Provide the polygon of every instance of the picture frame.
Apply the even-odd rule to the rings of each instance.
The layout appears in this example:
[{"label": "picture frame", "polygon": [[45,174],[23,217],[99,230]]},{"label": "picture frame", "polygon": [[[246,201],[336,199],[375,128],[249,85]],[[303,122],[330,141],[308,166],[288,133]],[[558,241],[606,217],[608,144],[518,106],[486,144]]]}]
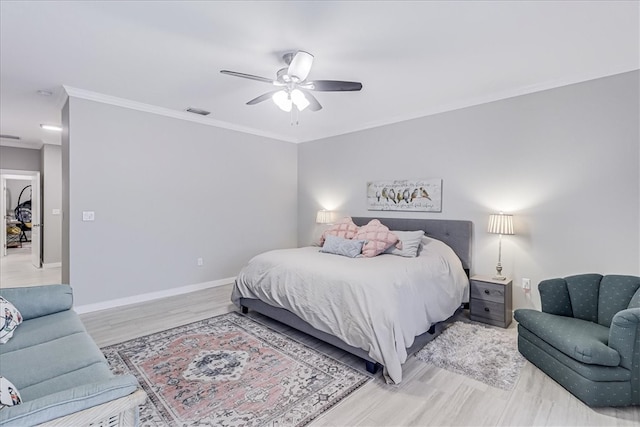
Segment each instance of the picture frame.
[{"label": "picture frame", "polygon": [[442,179],[418,179],[414,180],[396,180],[372,181],[367,183],[367,209],[378,211],[405,211],[428,212],[442,212]]}]

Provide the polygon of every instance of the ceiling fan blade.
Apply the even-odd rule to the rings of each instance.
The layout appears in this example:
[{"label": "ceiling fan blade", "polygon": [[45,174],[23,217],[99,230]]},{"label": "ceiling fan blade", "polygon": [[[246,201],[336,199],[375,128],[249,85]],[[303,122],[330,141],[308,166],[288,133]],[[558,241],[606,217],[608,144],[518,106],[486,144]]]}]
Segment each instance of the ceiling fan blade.
[{"label": "ceiling fan blade", "polygon": [[319,102],[309,91],[303,89],[299,89],[304,93],[304,95],[309,102],[309,106],[307,108],[312,111],[318,111],[322,109],[323,108],[321,104]]},{"label": "ceiling fan blade", "polygon": [[251,100],[246,103],[248,105],[254,105],[272,98],[273,94],[274,94],[279,91],[275,90],[277,91],[274,91],[268,92],[255,98]]},{"label": "ceiling fan blade", "polygon": [[219,71],[223,74],[249,79],[263,82],[273,84],[275,83],[273,79],[270,79],[262,77],[249,74],[232,71],[226,70]]},{"label": "ceiling fan blade", "polygon": [[342,81],[326,80],[315,80],[301,85],[304,89],[319,91],[360,91],[362,88],[362,84],[359,82]]},{"label": "ceiling fan blade", "polygon": [[301,82],[306,79],[311,69],[313,62],[314,57],[310,53],[303,51],[298,51],[294,56],[291,61],[289,65],[287,73],[290,77],[294,77],[298,79],[297,81]]}]

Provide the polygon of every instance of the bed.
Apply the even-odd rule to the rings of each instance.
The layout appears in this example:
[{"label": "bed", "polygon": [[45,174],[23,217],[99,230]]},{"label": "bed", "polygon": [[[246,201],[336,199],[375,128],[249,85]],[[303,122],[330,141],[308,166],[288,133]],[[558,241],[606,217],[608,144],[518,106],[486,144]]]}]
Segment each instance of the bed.
[{"label": "bed", "polygon": [[[232,302],[245,312],[251,309],[331,344],[364,359],[368,371],[373,372],[382,365],[385,381],[396,384],[402,382],[402,365],[408,357],[438,335],[469,297],[468,277],[471,266],[472,223],[468,221],[421,219],[377,218],[390,229],[406,231],[424,230],[426,237],[424,247],[417,258],[407,258],[386,254],[370,258],[352,258],[320,253],[318,246],[270,251],[256,256],[238,273],[232,294]],[[367,224],[373,218],[353,217],[353,222],[359,226]]]}]

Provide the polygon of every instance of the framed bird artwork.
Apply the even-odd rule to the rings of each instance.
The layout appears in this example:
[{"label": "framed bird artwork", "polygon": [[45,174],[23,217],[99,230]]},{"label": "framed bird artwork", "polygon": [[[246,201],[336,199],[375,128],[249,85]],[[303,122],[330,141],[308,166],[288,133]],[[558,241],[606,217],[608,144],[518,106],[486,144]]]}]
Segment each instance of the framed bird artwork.
[{"label": "framed bird artwork", "polygon": [[367,210],[374,210],[436,212],[442,212],[442,179],[427,179],[425,180],[407,180],[373,181],[367,183]]}]

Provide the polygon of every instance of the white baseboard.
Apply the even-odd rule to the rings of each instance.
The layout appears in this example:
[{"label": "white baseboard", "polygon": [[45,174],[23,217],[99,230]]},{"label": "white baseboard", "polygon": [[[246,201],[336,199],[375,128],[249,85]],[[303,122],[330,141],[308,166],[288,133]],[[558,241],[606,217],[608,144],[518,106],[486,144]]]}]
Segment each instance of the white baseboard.
[{"label": "white baseboard", "polygon": [[53,268],[61,268],[62,264],[61,262],[57,262],[55,263],[44,263],[42,264],[42,268],[46,269]]},{"label": "white baseboard", "polygon": [[154,300],[183,294],[200,290],[226,285],[234,282],[236,277],[230,277],[213,281],[184,286],[150,293],[142,294],[124,298],[110,300],[98,303],[81,305],[73,308],[77,313],[82,314],[108,309]]}]

